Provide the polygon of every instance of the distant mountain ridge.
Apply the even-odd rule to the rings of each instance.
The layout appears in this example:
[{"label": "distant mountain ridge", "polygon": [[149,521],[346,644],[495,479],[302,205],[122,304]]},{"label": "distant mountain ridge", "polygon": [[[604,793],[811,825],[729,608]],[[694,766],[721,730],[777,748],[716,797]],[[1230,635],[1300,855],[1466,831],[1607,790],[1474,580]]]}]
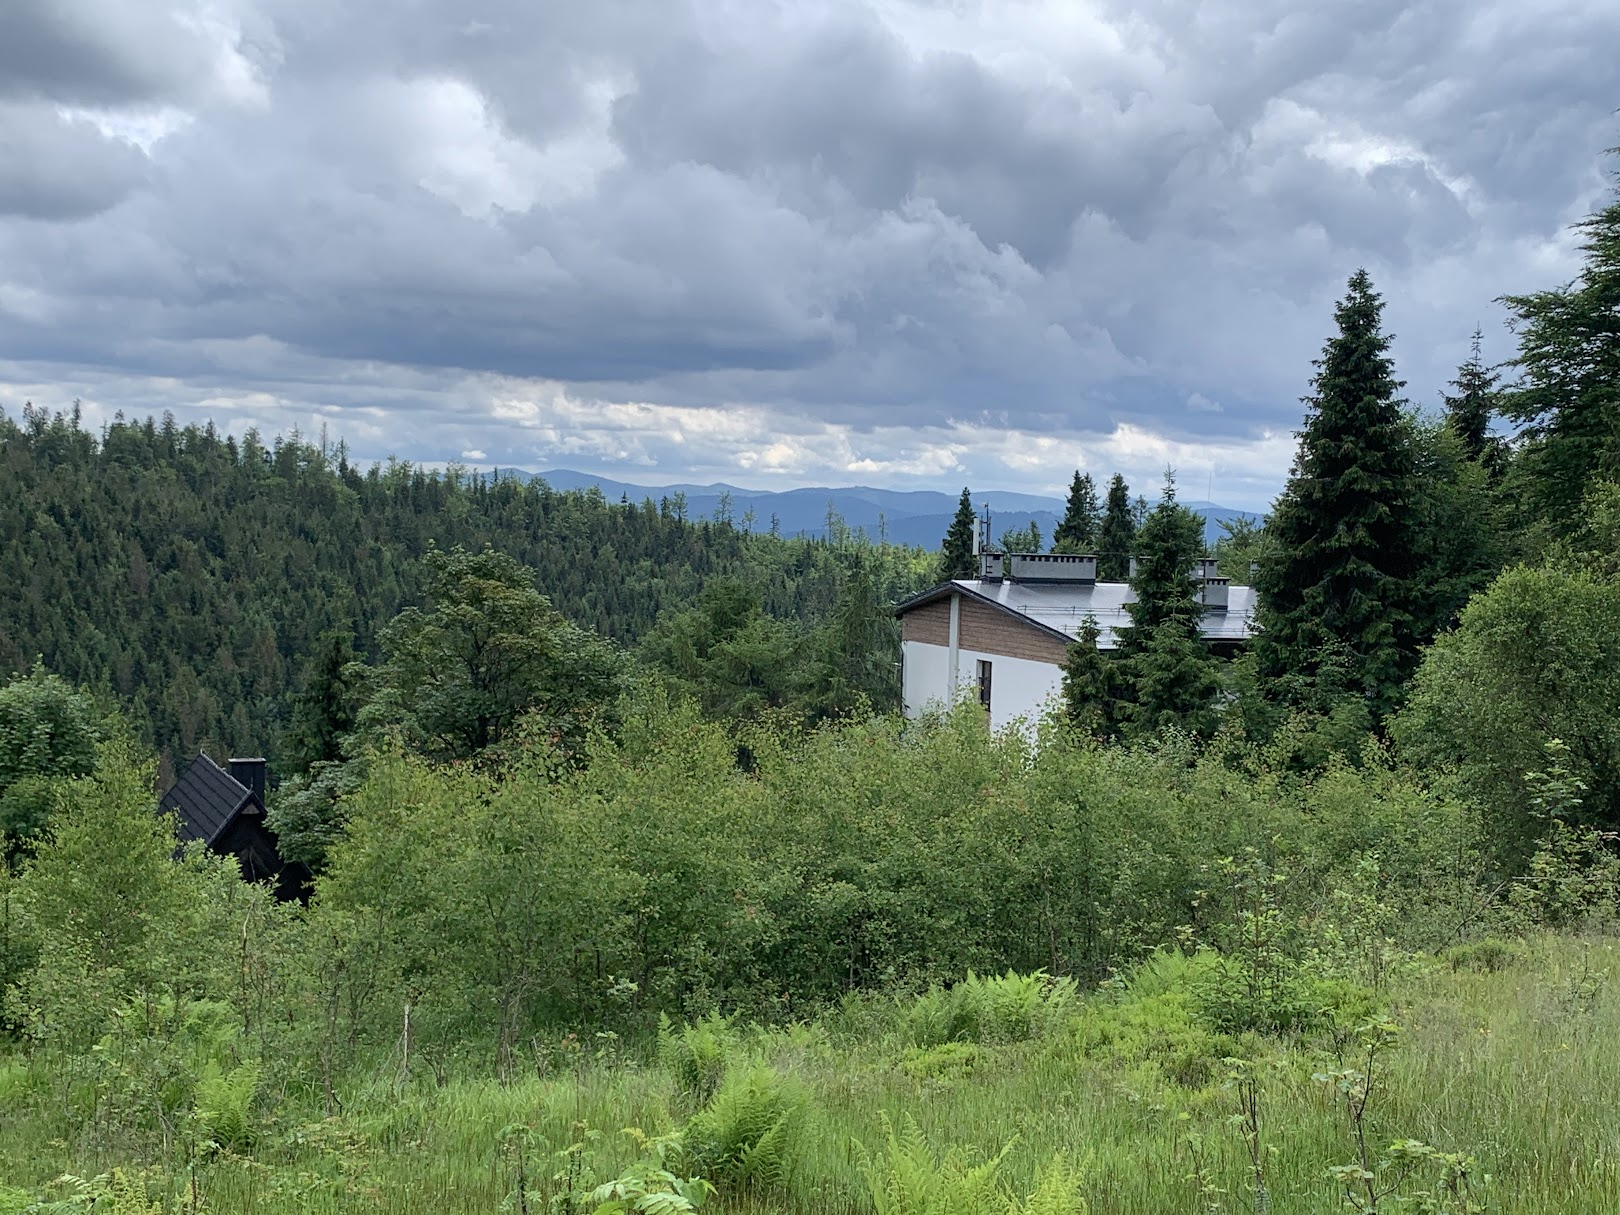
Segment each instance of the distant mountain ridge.
[{"label": "distant mountain ridge", "polygon": [[[497,474],[527,480],[537,478],[561,491],[597,489],[611,501],[627,497],[633,503],[685,494],[688,519],[715,518],[722,494],[729,494],[732,522],[759,532],[771,529],[773,516],[782,535],[819,537],[827,534],[830,509],[852,531],[864,532],[869,538],[933,549],[939,545],[956,511],[957,496],[933,491],[896,491],[864,486],[798,488],[782,491],[758,491],[721,483],[702,485],[686,483],[646,486],[566,469],[540,471],[500,468]],[[1008,491],[989,491],[973,494],[976,509],[991,509],[993,535],[1025,528],[1033,520],[1048,543],[1066,507],[1063,499]],[[1246,518],[1259,523],[1259,515],[1199,500],[1185,504],[1205,518],[1206,542],[1212,544],[1221,535],[1220,522]]]}]

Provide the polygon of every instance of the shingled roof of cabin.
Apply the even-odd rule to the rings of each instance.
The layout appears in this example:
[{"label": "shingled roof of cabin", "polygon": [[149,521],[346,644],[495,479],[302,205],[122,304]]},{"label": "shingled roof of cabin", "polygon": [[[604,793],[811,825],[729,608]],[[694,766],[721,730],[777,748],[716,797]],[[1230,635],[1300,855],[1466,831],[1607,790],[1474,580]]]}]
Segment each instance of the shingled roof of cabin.
[{"label": "shingled roof of cabin", "polygon": [[212,846],[253,799],[252,792],[205,755],[199,755],[160,800],[161,810],[176,812],[179,821],[177,834],[182,842],[198,840]]}]

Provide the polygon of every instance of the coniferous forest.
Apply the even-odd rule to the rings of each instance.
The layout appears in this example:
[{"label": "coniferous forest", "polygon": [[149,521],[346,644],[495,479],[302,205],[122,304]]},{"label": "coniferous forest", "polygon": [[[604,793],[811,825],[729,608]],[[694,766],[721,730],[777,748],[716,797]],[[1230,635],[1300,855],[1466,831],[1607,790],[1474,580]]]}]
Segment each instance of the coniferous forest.
[{"label": "coniferous forest", "polygon": [[[16,674],[0,688],[0,1214],[52,1212],[860,1212],[878,1215],[1117,1212],[1604,1213],[1620,1210],[1612,1103],[1620,1073],[1620,198],[1579,225],[1583,269],[1568,285],[1504,298],[1518,350],[1498,368],[1473,349],[1440,403],[1407,401],[1376,284],[1350,274],[1305,388],[1298,456],[1264,526],[1231,525],[1214,555],[1255,575],[1258,633],[1235,657],[1204,645],[1193,565],[1204,535],[1168,473],[1154,503],[1078,470],[1057,536],[1009,535],[1004,544],[1093,554],[1136,592],[1116,648],[1084,625],[1045,717],[995,733],[972,696],[907,720],[898,710],[896,602],[939,578],[973,573],[971,496],[935,554],[839,535],[812,542],[685,516],[683,503],[634,503],[398,464],[356,469],[341,447],[123,420],[100,431],[30,408],[0,420],[0,659]],[[269,826],[309,882],[288,900],[197,842],[180,847],[156,794],[197,751],[270,757]]]}]

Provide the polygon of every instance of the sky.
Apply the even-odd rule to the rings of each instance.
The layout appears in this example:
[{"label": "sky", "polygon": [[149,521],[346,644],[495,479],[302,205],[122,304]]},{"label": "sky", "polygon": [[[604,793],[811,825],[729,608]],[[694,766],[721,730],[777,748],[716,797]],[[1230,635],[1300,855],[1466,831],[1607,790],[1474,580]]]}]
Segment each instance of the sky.
[{"label": "sky", "polygon": [[581,470],[641,483],[721,480],[763,490],[818,484],[1059,492],[1076,467],[1149,489],[1174,465],[1186,495],[1260,509],[1285,481],[1309,378],[1348,275],[1365,266],[1385,297],[1396,365],[1412,401],[1434,407],[1478,325],[1491,359],[1513,352],[1498,296],[1566,282],[1580,263],[1568,225],[1609,197],[1605,148],[1620,143],[1620,5],[1611,0],[1294,0],[954,0],[598,0],[574,4],[505,0],[5,0],[0,7],[0,407],[82,401],[89,420],[172,410],[179,422],[344,439],[354,457]]}]

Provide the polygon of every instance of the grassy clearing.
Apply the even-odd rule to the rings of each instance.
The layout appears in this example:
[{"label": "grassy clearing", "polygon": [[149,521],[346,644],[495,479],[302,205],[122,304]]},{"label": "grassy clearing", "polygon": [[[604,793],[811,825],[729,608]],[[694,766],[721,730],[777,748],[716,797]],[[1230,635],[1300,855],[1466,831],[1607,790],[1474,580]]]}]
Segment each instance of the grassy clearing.
[{"label": "grassy clearing", "polygon": [[[1260,1151],[1272,1211],[1326,1213],[1345,1209],[1325,1171],[1354,1155],[1342,1101],[1315,1075],[1338,1070],[1330,1034],[1285,1043],[1217,1034],[1201,1023],[1189,995],[1193,964],[1170,957],[1142,970],[1131,983],[1085,997],[1063,996],[1054,1012],[960,1031],[986,1040],[940,1040],[938,1008],[867,998],[816,1024],[780,1029],[711,1025],[699,1038],[696,1066],[667,1040],[663,1051],[625,1049],[613,1039],[546,1050],[526,1077],[505,1087],[483,1079],[399,1080],[396,1062],[346,1088],[342,1114],[323,1119],[319,1093],[261,1094],[248,1144],[198,1160],[194,1186],[205,1210],[264,1213],[373,1211],[414,1215],[512,1210],[521,1172],[535,1212],[568,1189],[552,1178],[567,1162],[558,1152],[586,1136],[575,1184],[614,1177],[645,1154],[622,1127],[658,1134],[681,1129],[716,1085],[723,1097],[759,1067],[771,1068],[792,1115],[772,1170],[720,1189],[712,1203],[723,1211],[867,1212],[873,1209],[863,1158],[884,1164],[888,1130],[916,1126],[933,1150],[983,1162],[1006,1149],[998,1172],[1007,1193],[1029,1194],[1056,1158],[1079,1167],[1079,1191],[1092,1212],[1250,1210],[1253,1174],[1226,1057],[1239,1051],[1252,1059],[1260,1097]],[[1475,1157],[1476,1200],[1502,1215],[1620,1211],[1620,1133],[1612,1112],[1620,1084],[1620,998],[1615,940],[1547,938],[1522,951],[1476,952],[1403,976],[1388,994],[1401,1039],[1380,1064],[1367,1115],[1372,1143],[1411,1138]],[[36,1059],[0,1064],[0,1146],[1,1212],[19,1208],[63,1172],[86,1176],[121,1167],[189,1211],[193,1173],[158,1151],[122,1156],[86,1125],[65,1120],[67,1080]]]}]

